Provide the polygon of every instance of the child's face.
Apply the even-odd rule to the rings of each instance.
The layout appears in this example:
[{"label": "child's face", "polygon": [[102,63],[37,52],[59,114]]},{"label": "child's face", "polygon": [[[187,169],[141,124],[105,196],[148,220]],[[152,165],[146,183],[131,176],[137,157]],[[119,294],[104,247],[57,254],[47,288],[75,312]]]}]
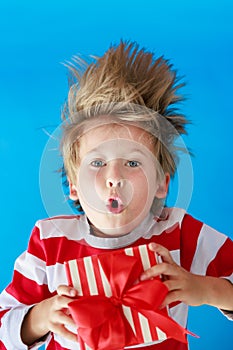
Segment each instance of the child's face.
[{"label": "child's face", "polygon": [[130,125],[122,125],[110,124],[100,126],[86,132],[79,140],[79,162],[77,169],[76,177],[70,185],[70,198],[74,200],[79,199],[81,206],[89,219],[96,229],[96,234],[102,235],[115,236],[125,235],[130,232],[140,224],[148,214],[150,210],[155,196],[162,199],[166,196],[169,179],[168,175],[160,177],[160,181],[158,175],[159,164],[154,154],[154,146],[151,140],[151,135],[138,127]]}]

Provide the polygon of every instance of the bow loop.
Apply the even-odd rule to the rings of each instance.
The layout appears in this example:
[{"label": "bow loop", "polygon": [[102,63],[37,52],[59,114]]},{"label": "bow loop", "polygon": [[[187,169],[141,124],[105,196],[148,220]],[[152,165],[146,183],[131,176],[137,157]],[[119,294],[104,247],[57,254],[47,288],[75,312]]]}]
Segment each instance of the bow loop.
[{"label": "bow loop", "polygon": [[120,255],[117,259],[117,255],[111,254],[113,255],[102,254],[104,255],[99,256],[99,260],[102,267],[104,271],[106,276],[109,276],[109,280],[113,294],[114,295],[122,299],[123,294],[134,284],[142,272],[142,268],[140,262],[136,258],[132,256],[128,256],[124,254]]}]

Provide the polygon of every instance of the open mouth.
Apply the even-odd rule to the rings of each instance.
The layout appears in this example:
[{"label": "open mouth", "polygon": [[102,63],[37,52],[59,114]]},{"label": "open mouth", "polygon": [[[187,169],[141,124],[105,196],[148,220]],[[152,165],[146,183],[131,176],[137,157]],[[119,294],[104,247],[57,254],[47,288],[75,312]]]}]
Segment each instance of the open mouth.
[{"label": "open mouth", "polygon": [[107,207],[108,211],[114,214],[118,214],[122,212],[124,209],[124,207],[121,200],[119,199],[121,198],[115,197],[114,198],[110,198],[108,201]]}]

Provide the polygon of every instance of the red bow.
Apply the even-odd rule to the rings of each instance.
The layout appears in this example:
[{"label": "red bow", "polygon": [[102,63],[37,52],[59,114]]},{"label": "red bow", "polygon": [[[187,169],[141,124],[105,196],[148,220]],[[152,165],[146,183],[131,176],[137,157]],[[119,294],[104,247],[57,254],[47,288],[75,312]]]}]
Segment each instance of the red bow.
[{"label": "red bow", "polygon": [[146,317],[153,327],[157,327],[165,333],[168,339],[170,337],[182,342],[187,342],[186,337],[187,331],[166,315],[163,311],[158,309],[168,292],[167,288],[160,280],[156,279],[143,281],[135,284],[142,272],[141,265],[135,257],[124,255],[106,255],[98,256],[98,258],[107,277],[108,276],[112,291],[112,297],[107,297],[99,295],[81,297],[69,304],[69,309],[78,329],[78,335],[81,340],[94,350],[117,350],[125,348],[123,347],[143,343],[143,339],[139,335],[135,334],[123,312],[122,305],[127,306]]}]

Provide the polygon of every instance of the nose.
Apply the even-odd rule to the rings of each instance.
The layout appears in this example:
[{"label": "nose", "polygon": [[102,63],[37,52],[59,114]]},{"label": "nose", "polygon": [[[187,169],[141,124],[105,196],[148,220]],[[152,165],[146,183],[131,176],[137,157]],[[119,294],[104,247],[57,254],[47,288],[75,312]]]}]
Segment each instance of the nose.
[{"label": "nose", "polygon": [[123,186],[123,180],[121,172],[121,166],[118,161],[113,161],[109,163],[106,170],[107,170],[106,177],[106,184],[107,188],[118,188]]},{"label": "nose", "polygon": [[115,188],[122,187],[123,185],[123,181],[122,179],[118,179],[108,178],[106,181],[106,186],[109,188]]}]

